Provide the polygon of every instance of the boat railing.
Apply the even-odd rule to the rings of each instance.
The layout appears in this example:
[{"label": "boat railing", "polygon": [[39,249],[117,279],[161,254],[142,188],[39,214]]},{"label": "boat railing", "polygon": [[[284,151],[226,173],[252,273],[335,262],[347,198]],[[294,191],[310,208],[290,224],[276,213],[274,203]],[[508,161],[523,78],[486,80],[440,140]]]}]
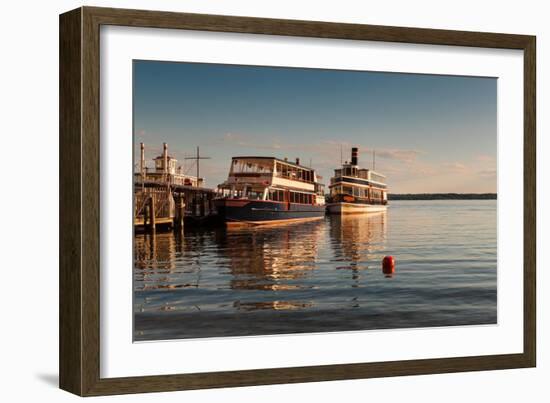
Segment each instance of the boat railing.
[{"label": "boat railing", "polygon": [[276,172],[278,173],[274,173],[273,176],[285,179],[292,180],[305,183],[313,184],[315,182],[314,181],[301,178],[291,175],[280,173],[282,172]]},{"label": "boat railing", "polygon": [[[176,175],[169,173],[160,173],[155,172],[151,173],[146,173],[144,176],[140,173],[134,173],[134,182],[136,183],[147,182],[151,183],[152,182],[162,184],[172,185],[193,186],[197,186],[197,178],[193,176],[181,175]],[[199,178],[199,183],[203,182]]]}]

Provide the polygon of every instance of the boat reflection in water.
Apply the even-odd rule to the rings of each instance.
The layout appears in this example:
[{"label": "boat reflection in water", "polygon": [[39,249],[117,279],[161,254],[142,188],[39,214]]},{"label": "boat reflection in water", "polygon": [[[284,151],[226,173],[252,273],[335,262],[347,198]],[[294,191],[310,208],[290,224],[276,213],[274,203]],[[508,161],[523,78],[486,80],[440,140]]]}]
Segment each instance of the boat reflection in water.
[{"label": "boat reflection in water", "polygon": [[[134,253],[134,337],[136,341],[186,338],[278,334],[489,323],[496,321],[496,265],[492,222],[482,222],[496,206],[488,204],[474,209],[467,205],[458,205],[456,211],[418,206],[394,203],[391,211],[357,215],[331,215],[320,220],[280,226],[186,229],[178,233],[136,234]],[[397,275],[387,279],[382,272],[381,262],[384,255],[397,255]],[[479,227],[467,238],[446,228],[456,228],[456,221],[467,219]],[[440,231],[419,227],[418,223],[446,226]],[[436,238],[438,233],[448,234],[444,240]],[[481,255],[468,256],[474,250]],[[464,249],[463,257],[455,258]]]},{"label": "boat reflection in water", "polygon": [[352,274],[352,279],[357,282],[351,286],[358,287],[359,275],[360,271],[368,269],[379,269],[380,262],[384,255],[386,236],[386,211],[379,212],[353,216],[349,215],[335,216],[331,216],[330,234],[333,244],[334,260],[342,263],[335,268],[339,270],[349,270]]},{"label": "boat reflection in water", "polygon": [[[314,303],[314,295],[307,291],[316,288],[312,271],[316,269],[315,264],[324,227],[321,222],[316,221],[295,225],[287,225],[283,227],[258,227],[251,231],[244,229],[234,229],[220,236],[219,243],[228,259],[227,264],[232,277],[229,281],[229,287],[240,297],[232,304],[236,309],[253,310],[257,309],[292,310],[312,307]],[[264,291],[253,294],[260,300],[256,301],[247,298],[247,293],[243,293],[241,298],[239,291]]]},{"label": "boat reflection in water", "polygon": [[[138,234],[135,239],[135,311],[162,328],[163,324],[159,323],[167,312],[187,314],[186,321],[194,324],[195,329],[204,327],[203,321],[196,321],[200,317],[217,320],[222,329],[239,321],[240,327],[255,328],[262,323],[265,330],[256,330],[254,334],[268,333],[275,325],[275,333],[302,332],[299,324],[285,324],[279,313],[294,311],[317,312],[357,306],[362,302],[358,295],[346,293],[345,289],[359,288],[360,282],[359,271],[368,267],[368,260],[375,257],[376,248],[380,249],[384,240],[385,220],[382,214],[359,216],[354,220],[339,216],[329,217],[325,220],[271,227],[217,228],[209,230],[188,230],[178,233]],[[238,313],[264,311],[261,317],[244,317]],[[233,334],[230,327],[223,333]],[[137,332],[137,338],[148,333]],[[268,311],[274,312],[270,319]],[[176,331],[177,337],[181,337],[180,332]],[[351,276],[345,273],[348,268]]]}]

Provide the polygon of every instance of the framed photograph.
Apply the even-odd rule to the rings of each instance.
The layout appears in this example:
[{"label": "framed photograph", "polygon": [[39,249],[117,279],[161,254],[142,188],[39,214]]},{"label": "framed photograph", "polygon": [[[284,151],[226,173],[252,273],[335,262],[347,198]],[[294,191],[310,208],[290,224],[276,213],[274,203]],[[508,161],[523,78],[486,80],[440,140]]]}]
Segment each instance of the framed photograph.
[{"label": "framed photograph", "polygon": [[60,388],[84,396],[534,367],[536,362],[535,285],[536,252],[535,36],[84,7],[60,15]]}]

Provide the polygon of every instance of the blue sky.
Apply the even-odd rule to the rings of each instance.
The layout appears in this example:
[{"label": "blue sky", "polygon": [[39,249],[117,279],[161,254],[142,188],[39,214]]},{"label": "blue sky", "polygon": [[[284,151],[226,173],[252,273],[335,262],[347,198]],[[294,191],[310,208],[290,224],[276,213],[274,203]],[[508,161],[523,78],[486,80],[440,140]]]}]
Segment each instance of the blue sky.
[{"label": "blue sky", "polygon": [[170,152],[189,173],[194,174],[193,162],[182,159],[193,154],[196,146],[201,146],[201,154],[212,158],[201,162],[201,176],[205,177],[207,186],[214,187],[226,179],[231,157],[237,155],[265,155],[292,159],[299,157],[304,165],[312,164],[327,181],[340,163],[340,148],[348,161],[351,146],[358,146],[360,166],[372,166],[372,149],[376,150],[376,170],[387,176],[390,193],[448,192],[496,192],[497,97],[497,79],[490,78],[286,68],[146,61],[134,61],[134,132],[135,154],[139,159],[139,142],[145,142],[148,165],[152,166],[152,158],[160,153],[163,141],[168,143]]}]

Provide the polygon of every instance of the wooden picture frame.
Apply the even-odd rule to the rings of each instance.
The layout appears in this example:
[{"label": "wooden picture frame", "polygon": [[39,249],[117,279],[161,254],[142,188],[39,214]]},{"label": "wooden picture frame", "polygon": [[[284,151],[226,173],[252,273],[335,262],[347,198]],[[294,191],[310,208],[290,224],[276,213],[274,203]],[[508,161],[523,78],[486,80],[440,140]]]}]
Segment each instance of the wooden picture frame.
[{"label": "wooden picture frame", "polygon": [[[518,368],[536,366],[536,312],[535,308],[536,226],[535,67],[536,53],[534,36],[319,22],[101,8],[83,7],[60,15],[60,304],[60,388],[79,395],[86,396],[303,382]],[[220,372],[113,378],[100,378],[99,249],[100,239],[99,104],[99,37],[101,25],[112,25],[310,37],[461,46],[524,50],[524,241],[523,250],[524,300],[523,353],[511,354],[335,365],[246,370]]]}]

